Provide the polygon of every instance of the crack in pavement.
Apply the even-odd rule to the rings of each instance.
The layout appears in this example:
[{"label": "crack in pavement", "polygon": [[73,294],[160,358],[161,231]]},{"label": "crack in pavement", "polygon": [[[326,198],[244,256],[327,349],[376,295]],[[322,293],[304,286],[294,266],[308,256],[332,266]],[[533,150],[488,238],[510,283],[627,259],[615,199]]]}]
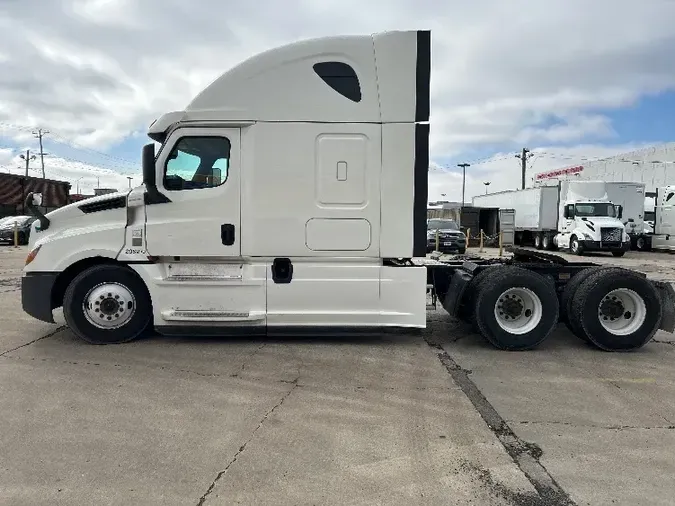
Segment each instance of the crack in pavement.
[{"label": "crack in pavement", "polygon": [[47,338],[51,337],[67,327],[65,325],[61,325],[51,332],[41,337],[35,339],[27,343],[25,343],[9,350],[3,351],[5,352],[0,353],[0,358],[10,353],[31,345],[37,342]]},{"label": "crack in pavement", "polygon": [[525,425],[531,424],[534,425],[560,425],[581,428],[594,428],[610,430],[629,430],[633,429],[644,430],[658,429],[675,430],[675,425],[638,426],[626,425],[607,425],[585,424],[579,424],[570,422],[537,420],[538,421],[521,421],[511,420],[507,422]]},{"label": "crack in pavement", "polygon": [[291,382],[293,386],[290,390],[283,395],[279,402],[266,413],[260,421],[249,437],[234,455],[222,471],[220,471],[206,491],[200,498],[196,506],[203,506],[207,499],[214,489],[217,483],[227,472],[232,465],[236,462],[238,458],[245,450],[247,446],[252,440],[257,432],[272,413],[283,404],[283,403],[298,386],[299,376]]},{"label": "crack in pavement", "polygon": [[425,338],[426,343],[437,355],[440,361],[455,382],[466,396],[509,455],[537,492],[538,496],[527,495],[514,498],[514,504],[543,506],[554,505],[576,506],[574,502],[550,474],[539,460],[543,454],[541,448],[535,444],[527,442],[518,437],[490,403],[477,386],[470,378],[471,371],[461,368],[447,352],[440,345]]},{"label": "crack in pavement", "polygon": [[659,344],[664,344],[668,345],[675,346],[675,341],[666,341],[662,340],[652,339],[652,341],[651,342]]},{"label": "crack in pavement", "polygon": [[[239,371],[242,372],[244,371],[246,367],[251,361],[268,343],[263,343],[255,349],[250,355],[245,358],[243,362]],[[231,375],[231,377],[238,377],[238,373],[236,373]]]},{"label": "crack in pavement", "polygon": [[[0,357],[11,360],[28,361],[32,361],[39,360],[43,362],[61,363],[70,365],[105,366],[130,370],[137,369],[146,369],[167,371],[174,372],[180,372],[201,377],[210,378],[231,378],[235,379],[240,378],[239,374],[231,374],[209,373],[201,372],[188,369],[165,366],[158,366],[127,364],[96,362],[85,360],[78,361],[70,360],[64,360],[42,357],[25,357],[8,355],[11,352],[44,338],[44,337],[1,354]],[[295,384],[297,380],[286,380],[280,379],[279,382],[284,383]],[[296,386],[304,386],[299,384]]]}]

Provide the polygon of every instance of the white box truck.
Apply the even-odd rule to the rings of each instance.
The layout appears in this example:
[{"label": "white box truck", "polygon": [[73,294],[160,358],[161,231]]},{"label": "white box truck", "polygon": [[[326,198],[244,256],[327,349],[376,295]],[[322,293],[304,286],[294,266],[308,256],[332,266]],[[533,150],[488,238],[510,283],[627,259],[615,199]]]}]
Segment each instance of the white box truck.
[{"label": "white box truck", "polygon": [[572,181],[564,180],[551,185],[479,195],[473,198],[473,205],[480,207],[497,207],[515,210],[515,223],[517,242],[521,244],[533,243],[537,249],[567,248],[574,254],[581,255],[587,251],[609,251],[615,256],[623,256],[630,247],[630,238],[626,233],[624,225],[620,219],[621,209],[608,198],[606,183],[602,181]]},{"label": "white box truck", "polygon": [[511,259],[442,262],[426,259],[430,109],[431,37],[430,31],[397,31],[365,36],[337,36],[304,41],[269,50],[234,67],[205,88],[184,110],[164,114],[149,127],[148,136],[161,145],[156,155],[154,142],[142,148],[143,183],[135,188],[69,205],[44,215],[39,210],[40,195],[28,194],[27,204],[36,217],[21,284],[23,310],[37,319],[54,322],[53,310],[60,307],[72,332],[89,343],[104,344],[132,341],[151,328],[164,335],[341,333],[392,328],[426,328],[427,309],[439,304],[449,313],[467,321],[495,347],[511,350],[530,349],[544,340],[562,318],[577,335],[602,349],[623,350],[641,347],[660,329],[674,331],[673,288],[630,270],[569,263],[553,255],[517,250]]}]

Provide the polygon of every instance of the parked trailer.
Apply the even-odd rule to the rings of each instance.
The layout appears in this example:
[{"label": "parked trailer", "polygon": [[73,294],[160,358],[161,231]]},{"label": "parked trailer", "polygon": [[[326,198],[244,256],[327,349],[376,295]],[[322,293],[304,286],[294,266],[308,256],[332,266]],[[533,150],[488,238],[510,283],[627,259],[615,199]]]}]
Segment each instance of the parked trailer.
[{"label": "parked trailer", "polygon": [[214,81],[182,111],[165,114],[150,126],[148,135],[162,146],[156,156],[153,142],[143,148],[143,184],[127,191],[99,196],[42,214],[39,194],[29,194],[27,204],[36,217],[22,278],[22,306],[29,315],[53,323],[53,309],[62,307],[67,325],[81,339],[97,344],[130,342],[152,328],[163,335],[340,333],[391,328],[426,328],[428,301],[471,323],[493,346],[508,350],[532,349],[548,337],[561,318],[578,336],[605,350],[638,349],[660,328],[673,333],[675,326],[672,310],[675,294],[669,284],[653,282],[631,270],[568,263],[557,257],[516,251],[513,259],[437,262],[426,260],[426,226],[429,155],[429,99],[431,36],[429,31],[404,31],[365,36],[331,37],[284,46],[254,57]]}]

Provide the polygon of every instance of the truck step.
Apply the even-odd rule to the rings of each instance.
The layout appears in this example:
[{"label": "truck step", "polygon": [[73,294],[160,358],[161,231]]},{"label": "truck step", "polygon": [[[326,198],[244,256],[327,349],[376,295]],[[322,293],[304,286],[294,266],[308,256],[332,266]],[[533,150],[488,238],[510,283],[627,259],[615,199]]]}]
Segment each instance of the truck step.
[{"label": "truck step", "polygon": [[172,309],[170,310],[165,310],[161,312],[162,318],[166,321],[214,322],[246,322],[263,320],[266,315],[262,312],[246,312],[236,311],[189,309]]},{"label": "truck step", "polygon": [[434,291],[434,284],[427,284],[426,289],[426,310],[436,310],[436,297]]}]

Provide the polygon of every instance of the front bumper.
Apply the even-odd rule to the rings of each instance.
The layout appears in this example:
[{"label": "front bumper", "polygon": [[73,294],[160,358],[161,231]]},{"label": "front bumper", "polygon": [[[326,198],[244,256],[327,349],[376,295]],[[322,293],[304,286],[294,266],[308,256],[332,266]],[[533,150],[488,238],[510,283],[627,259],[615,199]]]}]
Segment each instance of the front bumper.
[{"label": "front bumper", "polygon": [[37,319],[46,322],[55,323],[53,316],[52,293],[58,274],[53,272],[28,272],[22,277],[21,290],[22,305],[24,312]]},{"label": "front bumper", "polygon": [[603,243],[599,241],[583,240],[585,241],[580,241],[582,246],[585,251],[629,251],[631,247],[631,240],[625,242],[619,243]]}]

